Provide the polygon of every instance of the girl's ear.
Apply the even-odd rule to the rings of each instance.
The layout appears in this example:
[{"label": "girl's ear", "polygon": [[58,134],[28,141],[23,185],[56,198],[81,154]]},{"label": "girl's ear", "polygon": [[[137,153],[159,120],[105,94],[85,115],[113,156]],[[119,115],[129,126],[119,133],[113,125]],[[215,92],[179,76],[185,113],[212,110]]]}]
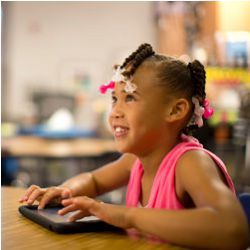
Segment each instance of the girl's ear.
[{"label": "girl's ear", "polygon": [[190,109],[190,105],[187,99],[183,98],[181,98],[172,102],[168,108],[167,112],[166,119],[168,122],[172,122],[184,119],[189,113]]}]

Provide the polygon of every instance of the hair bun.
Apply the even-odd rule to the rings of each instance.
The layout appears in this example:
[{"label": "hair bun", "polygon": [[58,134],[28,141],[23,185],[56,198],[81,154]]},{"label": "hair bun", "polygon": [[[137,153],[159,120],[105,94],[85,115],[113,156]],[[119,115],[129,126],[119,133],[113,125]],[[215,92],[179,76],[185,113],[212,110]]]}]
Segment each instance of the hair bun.
[{"label": "hair bun", "polygon": [[143,55],[144,53],[144,56],[150,56],[154,54],[155,54],[155,53],[151,45],[146,43],[145,43],[141,45],[140,45],[138,49],[138,53],[140,50]]}]

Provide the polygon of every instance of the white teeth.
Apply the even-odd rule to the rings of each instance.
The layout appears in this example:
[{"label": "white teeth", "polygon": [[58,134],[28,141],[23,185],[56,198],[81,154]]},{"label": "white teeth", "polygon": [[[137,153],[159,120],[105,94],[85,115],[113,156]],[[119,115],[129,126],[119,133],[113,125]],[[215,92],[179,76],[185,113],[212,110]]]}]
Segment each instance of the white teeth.
[{"label": "white teeth", "polygon": [[115,130],[115,132],[123,132],[121,131],[125,130],[120,127],[116,127]]},{"label": "white teeth", "polygon": [[114,129],[114,136],[117,138],[122,138],[127,135],[128,131],[128,128],[119,126],[115,126]]}]

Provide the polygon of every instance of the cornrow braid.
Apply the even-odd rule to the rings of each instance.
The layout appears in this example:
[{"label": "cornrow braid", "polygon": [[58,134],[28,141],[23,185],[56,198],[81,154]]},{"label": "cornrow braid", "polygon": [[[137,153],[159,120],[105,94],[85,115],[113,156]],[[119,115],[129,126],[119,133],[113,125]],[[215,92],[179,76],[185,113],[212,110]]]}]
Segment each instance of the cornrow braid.
[{"label": "cornrow braid", "polygon": [[138,51],[142,49],[141,48],[142,44],[141,46],[128,57],[127,57],[121,66],[121,68],[125,68],[129,62],[133,60],[135,56],[138,52]]},{"label": "cornrow braid", "polygon": [[128,70],[123,73],[125,76],[129,77],[133,75],[139,66],[144,60],[152,55],[156,54],[155,53],[153,50],[151,45],[146,43],[145,43],[141,45],[140,45],[138,49],[134,52],[127,58],[126,58],[124,62],[121,66],[121,68],[124,68],[129,65],[130,66]]},{"label": "cornrow braid", "polygon": [[206,73],[204,67],[198,60],[194,60],[194,61],[188,64],[188,66],[187,66],[190,72],[191,78],[193,82],[194,86],[194,96],[198,96],[200,102],[201,102],[205,99],[206,95],[205,90],[206,77]]},{"label": "cornrow braid", "polygon": [[[203,102],[206,97],[205,87],[206,79],[206,73],[204,67],[198,60],[194,60],[193,62],[188,63],[187,67],[190,73],[191,81],[193,84],[193,96],[198,98],[200,105],[203,105]],[[188,134],[190,134],[199,128],[198,125],[194,124],[188,126],[183,129],[183,133]]]}]

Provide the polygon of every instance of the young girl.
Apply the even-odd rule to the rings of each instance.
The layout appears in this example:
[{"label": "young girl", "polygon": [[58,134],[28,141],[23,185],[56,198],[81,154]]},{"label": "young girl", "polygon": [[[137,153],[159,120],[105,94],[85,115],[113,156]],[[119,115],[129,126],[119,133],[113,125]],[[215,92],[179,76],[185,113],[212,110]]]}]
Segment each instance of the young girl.
[{"label": "young girl", "polygon": [[[248,229],[243,211],[234,193],[233,184],[222,161],[212,153],[202,147],[196,139],[187,135],[194,129],[203,126],[203,117],[208,118],[213,114],[206,97],[205,88],[205,71],[203,65],[197,60],[188,64],[176,59],[161,55],[155,54],[150,44],[143,44],[127,58],[121,66],[116,66],[115,74],[109,84],[101,86],[100,90],[103,94],[110,88],[112,92],[112,106],[109,121],[119,151],[123,153],[132,153],[133,155],[126,154],[119,160],[93,172],[80,175],[66,182],[62,186],[43,189],[33,185],[27,190],[25,196],[19,201],[31,204],[36,200],[40,200],[39,208],[41,209],[50,201],[55,198],[63,198],[62,203],[64,207],[58,213],[63,215],[69,212],[78,211],[69,219],[73,221],[90,214],[94,215],[111,224],[126,229],[131,233],[140,232],[145,235],[182,246],[209,249],[242,249],[246,247]],[[121,186],[128,183],[126,206],[108,204],[94,200],[93,197]]]}]

